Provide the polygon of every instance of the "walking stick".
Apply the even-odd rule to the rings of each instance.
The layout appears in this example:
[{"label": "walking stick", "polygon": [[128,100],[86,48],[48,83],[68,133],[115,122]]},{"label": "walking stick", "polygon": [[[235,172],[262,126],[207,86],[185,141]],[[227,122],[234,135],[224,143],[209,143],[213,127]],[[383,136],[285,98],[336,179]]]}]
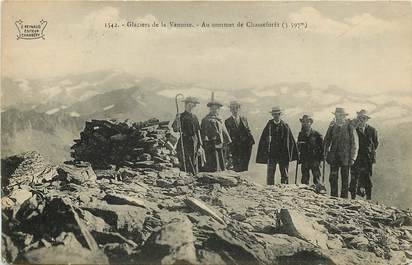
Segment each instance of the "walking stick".
[{"label": "walking stick", "polygon": [[297,147],[298,157],[296,161],[296,165],[295,176],[295,186],[297,183],[298,170],[299,162],[299,152],[298,145],[296,145]]},{"label": "walking stick", "polygon": [[322,164],[322,183],[324,186],[323,182],[324,184],[325,177],[325,173],[326,157],[326,149],[324,146],[324,152]]},{"label": "walking stick", "polygon": [[215,150],[216,162],[216,171],[222,171],[222,169],[220,163],[219,155],[217,150]]},{"label": "walking stick", "polygon": [[267,178],[266,182],[268,182],[265,184],[269,185],[269,174],[270,158],[270,148],[272,139],[271,130],[271,124],[269,124],[268,131],[268,140],[267,157],[267,167],[268,169],[267,174]]},{"label": "walking stick", "polygon": [[175,97],[175,102],[176,106],[177,116],[178,121],[181,146],[182,152],[184,171],[187,172],[186,163],[186,159],[185,155],[183,139],[182,126],[179,114],[180,114],[179,111],[178,99],[179,97],[183,97],[184,99],[184,95],[179,93]]},{"label": "walking stick", "polygon": [[296,160],[296,164],[295,179],[295,184],[297,184],[298,169],[298,163],[299,165],[298,160]]}]

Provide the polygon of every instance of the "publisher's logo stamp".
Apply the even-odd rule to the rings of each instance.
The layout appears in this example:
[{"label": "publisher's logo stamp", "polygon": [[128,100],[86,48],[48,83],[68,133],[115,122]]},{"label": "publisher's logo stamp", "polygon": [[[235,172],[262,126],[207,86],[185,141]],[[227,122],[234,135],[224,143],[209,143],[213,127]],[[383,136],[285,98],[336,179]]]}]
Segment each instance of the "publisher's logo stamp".
[{"label": "publisher's logo stamp", "polygon": [[41,39],[45,39],[45,34],[44,32],[48,22],[43,19],[37,24],[32,24],[24,23],[24,21],[20,19],[20,20],[16,21],[15,24],[18,30],[17,40],[21,39],[28,40]]}]

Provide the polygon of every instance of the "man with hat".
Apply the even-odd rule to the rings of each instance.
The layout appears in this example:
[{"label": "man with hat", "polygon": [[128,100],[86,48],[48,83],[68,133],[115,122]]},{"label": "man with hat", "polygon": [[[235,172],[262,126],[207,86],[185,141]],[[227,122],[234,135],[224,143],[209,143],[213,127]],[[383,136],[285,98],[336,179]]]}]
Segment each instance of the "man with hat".
[{"label": "man with hat", "polygon": [[371,200],[372,182],[371,183],[372,171],[372,166],[376,161],[375,157],[376,155],[376,150],[379,144],[377,130],[371,126],[367,123],[370,118],[366,110],[362,109],[357,114],[357,125],[356,130],[359,141],[359,146],[358,155],[351,169],[351,179],[350,186],[351,198],[355,199],[357,194],[361,195],[362,197],[366,195],[366,200]]},{"label": "man with hat", "polygon": [[220,118],[219,115],[220,108],[223,106],[220,102],[214,100],[214,93],[212,93],[211,101],[207,105],[210,111],[203,119],[201,123],[201,130],[202,138],[204,146],[206,161],[202,171],[208,172],[212,172],[221,171],[225,170],[225,162],[224,147],[232,141],[223,122]]},{"label": "man with hat", "polygon": [[288,184],[288,172],[289,162],[293,161],[298,159],[298,154],[296,142],[290,129],[287,123],[280,119],[282,112],[280,107],[277,106],[272,108],[271,113],[274,119],[270,119],[266,125],[263,131],[259,142],[257,154],[256,163],[267,164],[267,185],[274,185],[274,178],[277,164],[279,166],[281,177],[281,184]]},{"label": "man with hat", "polygon": [[313,117],[309,114],[305,114],[300,118],[301,126],[301,131],[299,132],[298,139],[299,161],[301,164],[301,171],[302,175],[301,184],[309,184],[310,174],[311,170],[313,177],[313,182],[315,185],[319,183],[320,177],[321,176],[320,167],[321,162],[323,159],[323,140],[322,135],[311,127],[313,123]]},{"label": "man with hat", "polygon": [[338,173],[340,168],[341,178],[341,193],[340,197],[344,198],[348,198],[349,174],[349,170],[355,161],[357,156],[358,148],[358,138],[354,127],[348,119],[346,118],[348,114],[346,113],[344,108],[337,107],[334,113],[336,119],[330,123],[324,141],[324,148],[326,156],[326,160],[330,165],[330,173],[329,178],[331,189],[331,196],[338,197]]},{"label": "man with hat", "polygon": [[[177,153],[181,170],[184,171],[185,170],[190,173],[195,174],[199,171],[198,159],[198,155],[202,148],[202,141],[200,133],[200,127],[198,119],[196,115],[192,113],[192,110],[200,103],[198,99],[194,97],[186,97],[183,101],[185,104],[185,111],[176,115],[176,118],[172,125],[173,130],[176,132],[181,132],[181,136],[178,141],[177,146]],[[182,140],[183,142],[183,151],[182,148]],[[185,164],[186,170],[184,167]]]},{"label": "man with hat", "polygon": [[255,142],[250,130],[246,117],[240,115],[239,112],[241,107],[240,103],[236,101],[232,101],[229,106],[232,114],[229,118],[225,120],[225,124],[229,134],[232,141],[229,146],[229,150],[232,157],[233,166],[233,170],[237,172],[247,171],[251,154],[252,147]]}]

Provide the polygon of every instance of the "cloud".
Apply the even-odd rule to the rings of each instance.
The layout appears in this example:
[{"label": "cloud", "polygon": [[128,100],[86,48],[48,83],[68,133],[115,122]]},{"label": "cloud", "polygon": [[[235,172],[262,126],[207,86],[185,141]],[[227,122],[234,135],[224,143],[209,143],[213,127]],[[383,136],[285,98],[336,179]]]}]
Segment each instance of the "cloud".
[{"label": "cloud", "polygon": [[312,7],[303,7],[297,12],[291,13],[289,17],[294,22],[308,22],[308,30],[314,33],[334,36],[338,37],[342,36],[347,37],[356,37],[369,36],[382,33],[388,31],[392,31],[397,29],[395,22],[383,20],[375,17],[368,13],[365,13],[351,17],[344,18],[343,21],[334,20],[326,16],[316,9]]}]

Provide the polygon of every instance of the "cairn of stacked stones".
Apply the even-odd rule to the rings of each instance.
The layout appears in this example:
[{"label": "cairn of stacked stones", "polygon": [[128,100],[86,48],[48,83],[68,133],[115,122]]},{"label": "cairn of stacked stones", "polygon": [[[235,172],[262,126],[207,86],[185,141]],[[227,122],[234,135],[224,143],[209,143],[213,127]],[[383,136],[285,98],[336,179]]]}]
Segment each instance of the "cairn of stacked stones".
[{"label": "cairn of stacked stones", "polygon": [[169,125],[169,121],[162,121],[154,118],[143,122],[118,121],[114,120],[93,120],[86,122],[86,126],[80,134],[80,139],[74,140],[75,144],[71,147],[72,151],[71,155],[75,161],[85,161],[90,163],[93,168],[104,169],[112,167],[128,166],[133,168],[150,167],[162,168],[176,166],[177,160],[172,150],[168,149],[166,145],[172,136],[166,137],[170,135]]}]

